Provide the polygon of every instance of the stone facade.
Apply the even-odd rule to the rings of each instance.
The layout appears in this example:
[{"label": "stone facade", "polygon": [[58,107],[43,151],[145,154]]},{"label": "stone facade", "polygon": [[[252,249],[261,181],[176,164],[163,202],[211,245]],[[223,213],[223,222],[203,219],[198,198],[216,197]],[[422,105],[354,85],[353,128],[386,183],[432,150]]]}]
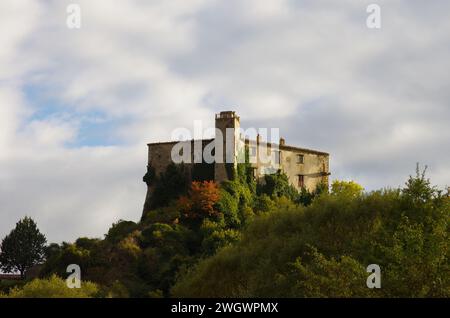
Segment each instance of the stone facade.
[{"label": "stone facade", "polygon": [[[319,184],[328,185],[330,172],[329,167],[329,153],[286,145],[284,139],[281,138],[278,144],[260,141],[259,134],[256,141],[247,139],[243,140],[240,128],[240,119],[235,112],[227,111],[216,115],[215,121],[216,131],[216,139],[194,140],[184,142],[190,144],[190,160],[184,162],[189,180],[213,180],[219,183],[232,177],[229,170],[237,167],[238,155],[241,150],[240,146],[244,145],[249,157],[251,165],[254,170],[254,175],[257,180],[267,174],[275,173],[280,170],[287,175],[292,185],[299,190],[303,187],[312,192]],[[148,170],[157,176],[164,172],[172,160],[172,149],[180,142],[172,142],[148,143]],[[196,143],[201,144],[199,148],[203,151],[207,145],[213,143],[215,149],[222,143],[223,154],[218,153],[216,158],[223,156],[221,162],[207,163],[194,163],[194,152]],[[276,159],[268,163],[260,159],[262,150]],[[146,202],[148,202],[154,185],[145,180],[148,186]],[[204,172],[200,175],[194,171],[201,165]],[[217,138],[218,133],[222,134],[223,138]],[[228,144],[226,140],[232,140]]]},{"label": "stone facade", "polygon": [[[261,150],[270,153],[272,148],[277,152],[276,157],[276,165],[261,163],[258,158],[251,160],[254,171],[254,175],[257,179],[262,177],[266,174],[276,173],[279,169],[286,174],[292,185],[300,191],[302,187],[309,191],[313,191],[321,184],[328,186],[329,182],[328,177],[330,175],[329,164],[329,154],[324,152],[309,149],[290,146],[286,145],[284,140],[280,139],[280,144],[264,143],[254,141],[246,140],[246,144],[250,150],[250,156],[255,152],[257,157]],[[265,149],[260,150],[261,146]]]}]

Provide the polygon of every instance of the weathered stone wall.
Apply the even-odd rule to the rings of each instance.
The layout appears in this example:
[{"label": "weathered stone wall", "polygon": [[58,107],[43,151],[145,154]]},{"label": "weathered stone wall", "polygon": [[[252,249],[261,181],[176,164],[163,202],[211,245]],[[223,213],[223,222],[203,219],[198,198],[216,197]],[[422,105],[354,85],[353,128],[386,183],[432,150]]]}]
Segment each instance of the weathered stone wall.
[{"label": "weathered stone wall", "polygon": [[[190,162],[185,162],[189,180],[204,180],[213,179],[218,183],[231,178],[231,171],[236,167],[238,154],[240,145],[245,142],[247,149],[254,148],[256,156],[255,163],[251,163],[255,170],[255,177],[260,178],[269,173],[274,173],[279,169],[287,175],[292,185],[301,190],[299,183],[299,175],[302,175],[304,179],[304,187],[310,191],[314,191],[319,184],[323,183],[328,185],[329,165],[329,154],[313,150],[294,147],[285,145],[284,139],[279,140],[281,145],[259,142],[259,136],[257,141],[244,141],[240,140],[239,130],[240,126],[240,118],[233,112],[222,112],[216,116],[216,128],[222,132],[223,136],[223,140],[213,139],[206,140],[188,141],[191,145],[190,154]],[[148,145],[148,165],[154,171],[155,177],[166,171],[167,167],[172,161],[172,148],[179,142],[163,142],[159,143],[153,143]],[[210,142],[219,143],[223,143],[223,163],[214,163],[210,164],[202,163],[194,163],[195,143],[200,143],[202,151]],[[234,163],[226,163],[226,132],[227,128],[231,128],[235,129],[234,138],[234,144],[232,147]],[[279,164],[267,163],[262,163],[258,155],[260,147],[265,148],[270,153],[275,153]],[[148,189],[146,199],[146,206],[153,191],[153,185],[148,185]],[[303,163],[298,162],[297,157],[299,154],[303,155]]]},{"label": "weathered stone wall", "polygon": [[[155,175],[159,175],[164,172],[169,164],[172,163],[172,148],[180,142],[176,141],[174,142],[168,142],[156,143],[148,144],[148,165],[152,167],[155,171]],[[198,148],[202,154],[204,148],[210,143],[214,142],[214,139],[206,139],[204,140],[194,140],[188,141],[183,144],[187,145],[190,144],[190,152],[188,156],[189,160],[183,163],[188,167],[189,171],[193,169],[195,163],[194,156],[194,152],[196,148],[196,143],[198,143]]]},{"label": "weathered stone wall", "polygon": [[[173,142],[165,142],[148,144],[148,165],[153,171],[156,178],[166,171],[168,165],[172,163],[172,148],[180,142],[177,141]],[[215,141],[212,139],[203,140],[189,141],[186,143],[190,143],[190,153],[189,155],[190,159],[188,162],[184,162],[188,175],[189,181],[196,180],[204,181],[205,180],[214,180],[214,164],[199,163],[195,163],[194,159],[195,143],[200,143],[201,152],[209,144]],[[154,185],[152,184],[147,186],[147,190],[146,199],[144,205],[144,211],[149,205],[150,199],[154,189]]]},{"label": "weathered stone wall", "polygon": [[[315,190],[318,185],[322,183],[328,186],[329,162],[329,155],[326,153],[283,145],[268,144],[264,142],[258,143],[254,141],[246,141],[247,147],[253,148],[250,153],[254,153],[252,166],[255,170],[255,174],[257,178],[261,178],[266,174],[275,173],[278,169],[286,174],[291,184],[295,186],[297,190],[301,190],[299,183],[299,175],[302,175],[304,179],[304,187],[309,191]],[[261,153],[265,153],[272,156],[272,162],[266,163],[261,157]],[[299,163],[297,159],[297,155],[303,155],[303,163]]]},{"label": "weathered stone wall", "polygon": [[153,167],[156,175],[159,175],[165,171],[167,167],[172,161],[171,157],[172,147],[178,142],[166,142],[164,143],[157,143],[148,145],[148,165]]},{"label": "weathered stone wall", "polygon": [[[281,162],[282,170],[288,177],[291,183],[299,190],[301,189],[298,182],[299,175],[303,175],[305,188],[309,191],[314,191],[319,184],[324,183],[328,186],[329,161],[329,156],[324,154],[303,152],[302,151],[288,150],[281,150]],[[299,154],[303,155],[303,163],[297,163],[297,157]]]},{"label": "weathered stone wall", "polygon": [[[164,142],[160,143],[148,144],[148,169],[152,169],[155,176],[158,176],[165,171],[168,165],[172,162],[171,155],[172,147],[178,142]],[[154,188],[154,184],[147,184],[147,191],[144,206],[144,213],[148,210],[150,206],[151,198]]]}]

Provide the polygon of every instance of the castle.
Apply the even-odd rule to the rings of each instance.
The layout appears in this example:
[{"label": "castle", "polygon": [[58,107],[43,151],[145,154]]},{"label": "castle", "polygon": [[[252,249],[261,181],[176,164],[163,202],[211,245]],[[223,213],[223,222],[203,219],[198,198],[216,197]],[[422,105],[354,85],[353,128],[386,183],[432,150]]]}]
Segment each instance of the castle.
[{"label": "castle", "polygon": [[[152,175],[157,176],[164,172],[170,163],[174,162],[174,153],[182,155],[182,162],[187,169],[189,181],[213,180],[219,183],[232,177],[232,171],[242,159],[244,154],[244,161],[249,162],[255,179],[260,179],[265,175],[280,171],[286,174],[292,185],[298,190],[304,188],[310,191],[315,190],[318,185],[323,184],[328,185],[329,167],[329,153],[286,145],[285,140],[281,137],[278,143],[263,141],[258,133],[256,140],[251,140],[241,133],[240,118],[234,111],[225,111],[215,115],[216,138],[212,139],[160,142],[148,144],[148,163],[147,170],[152,171]],[[152,194],[154,185],[143,177],[148,187],[145,207],[147,206]],[[215,160],[211,162],[199,157],[200,153],[212,149],[211,153]]]}]

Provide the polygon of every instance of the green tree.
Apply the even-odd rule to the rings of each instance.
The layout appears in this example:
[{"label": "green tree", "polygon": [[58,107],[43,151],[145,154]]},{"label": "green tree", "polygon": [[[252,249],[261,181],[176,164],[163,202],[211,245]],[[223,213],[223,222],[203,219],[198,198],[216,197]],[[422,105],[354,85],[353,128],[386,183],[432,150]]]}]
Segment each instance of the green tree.
[{"label": "green tree", "polygon": [[112,243],[117,243],[127,235],[132,232],[137,228],[137,224],[136,223],[131,221],[120,220],[113,224],[112,225],[105,237],[106,240],[111,242]]},{"label": "green tree", "polygon": [[257,189],[258,194],[266,194],[272,198],[284,196],[292,200],[296,200],[298,196],[298,192],[294,186],[292,186],[286,174],[280,171],[277,172],[277,173],[264,176],[264,180],[258,184]]},{"label": "green tree", "polygon": [[26,217],[17,223],[15,228],[3,239],[1,245],[0,262],[2,270],[6,272],[20,272],[21,277],[23,278],[27,269],[44,261],[45,255],[45,250],[46,238],[39,230],[35,222],[30,217]]},{"label": "green tree", "polygon": [[358,196],[362,194],[364,189],[362,186],[357,183],[353,181],[344,181],[334,180],[331,187],[331,194],[336,195],[340,194],[352,197],[353,196]]},{"label": "green tree", "polygon": [[240,237],[240,232],[237,230],[224,227],[224,222],[215,222],[209,219],[205,219],[202,224],[200,228],[203,238],[202,244],[202,248],[204,255],[212,255],[219,249],[225,246],[230,245],[238,241]]}]

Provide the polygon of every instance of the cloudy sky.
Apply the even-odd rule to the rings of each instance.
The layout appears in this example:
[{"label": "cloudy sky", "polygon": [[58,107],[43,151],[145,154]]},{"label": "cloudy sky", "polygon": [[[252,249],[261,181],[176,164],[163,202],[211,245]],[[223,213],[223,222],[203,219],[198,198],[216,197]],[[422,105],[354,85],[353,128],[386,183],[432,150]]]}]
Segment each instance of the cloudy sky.
[{"label": "cloudy sky", "polygon": [[[427,164],[431,181],[443,188],[450,184],[450,34],[450,1],[400,0],[376,1],[266,0],[0,0],[0,237],[4,236],[23,215],[32,216],[51,242],[71,241],[80,236],[102,237],[112,223],[120,218],[137,221],[140,217],[146,189],[142,179],[146,165],[146,143],[169,139],[172,130],[178,127],[192,127],[193,120],[204,120],[205,126],[212,125],[214,113],[223,110],[237,110],[243,127],[278,127],[289,144],[331,152],[332,178],[356,180],[369,190],[387,186],[399,187],[414,170],[416,162]],[[71,2],[79,3],[82,10],[82,29],[68,29],[66,7]],[[366,28],[367,5],[374,2],[381,6],[382,27],[378,30]]]}]

